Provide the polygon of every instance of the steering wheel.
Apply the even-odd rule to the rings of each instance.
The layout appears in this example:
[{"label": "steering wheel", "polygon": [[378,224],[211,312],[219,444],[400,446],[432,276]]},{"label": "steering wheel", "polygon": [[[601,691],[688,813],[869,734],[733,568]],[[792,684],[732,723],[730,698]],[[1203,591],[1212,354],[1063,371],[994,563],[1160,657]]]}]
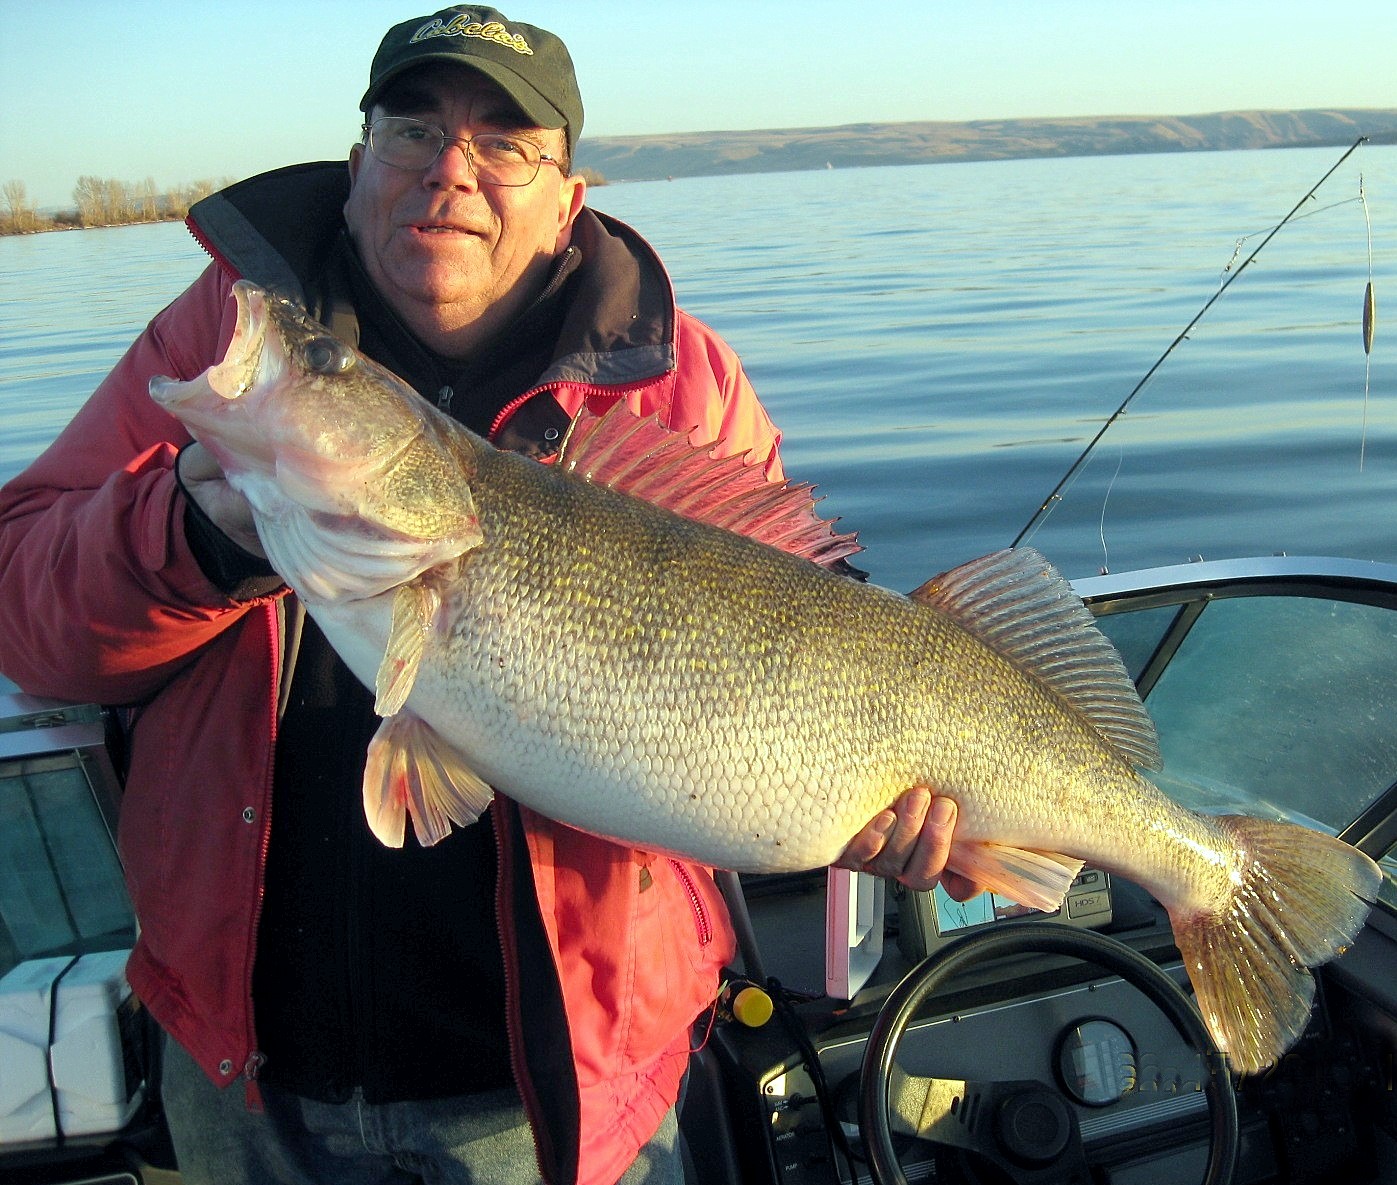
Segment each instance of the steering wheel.
[{"label": "steering wheel", "polygon": [[892,992],[875,1021],[864,1056],[859,1090],[859,1125],[875,1185],[909,1185],[893,1145],[890,1110],[920,1139],[980,1154],[1018,1183],[1091,1181],[1075,1113],[1056,1089],[1037,1081],[975,1083],[913,1077],[895,1065],[895,1055],[907,1027],[922,1002],[959,971],[979,961],[1010,954],[1037,953],[1065,955],[1089,962],[1117,975],[1148,998],[1173,1025],[1185,1042],[1203,1058],[1207,1071],[1206,1095],[1211,1123],[1209,1154],[1203,1185],[1228,1185],[1234,1171],[1239,1135],[1236,1102],[1225,1057],[1217,1049],[1188,996],[1154,963],[1119,942],[1090,931],[1044,922],[1019,922],[960,938],[913,968]]}]

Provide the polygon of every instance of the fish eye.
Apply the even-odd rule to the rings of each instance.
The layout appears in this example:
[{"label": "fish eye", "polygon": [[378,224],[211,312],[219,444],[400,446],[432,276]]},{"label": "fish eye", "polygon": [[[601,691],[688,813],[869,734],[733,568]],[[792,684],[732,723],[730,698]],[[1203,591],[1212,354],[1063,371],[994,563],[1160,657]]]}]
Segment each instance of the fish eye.
[{"label": "fish eye", "polygon": [[356,360],[352,351],[336,338],[322,335],[309,340],[303,348],[303,355],[306,366],[313,372],[327,376],[346,373],[355,367]]}]

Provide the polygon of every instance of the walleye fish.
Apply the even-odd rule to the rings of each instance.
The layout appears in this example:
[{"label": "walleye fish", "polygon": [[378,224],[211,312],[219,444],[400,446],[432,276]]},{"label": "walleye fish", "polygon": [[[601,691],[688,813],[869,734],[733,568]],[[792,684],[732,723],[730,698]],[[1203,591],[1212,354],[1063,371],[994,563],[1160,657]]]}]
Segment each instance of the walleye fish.
[{"label": "walleye fish", "polygon": [[419,842],[433,844],[486,809],[493,788],[566,825],[735,870],[794,870],[828,865],[868,820],[913,784],[931,785],[960,805],[951,867],[1025,904],[1054,909],[1085,860],[1145,886],[1167,909],[1206,1023],[1237,1069],[1251,1073],[1273,1062],[1305,1027],[1315,987],[1308,969],[1341,953],[1359,931],[1381,879],[1376,864],[1347,844],[1297,826],[1237,816],[1204,817],[1175,804],[1136,771],[1160,764],[1156,733],[1117,655],[1065,581],[1031,549],[992,554],[937,577],[907,596],[847,579],[827,567],[858,545],[817,516],[808,488],[773,483],[740,456],[721,459],[623,407],[578,417],[553,467],[492,448],[287,303],[238,282],[238,327],[223,360],[192,381],[153,380],[150,393],[211,451],[249,502],[268,556],[355,674],[376,691],[382,725],[370,748],[363,792],[369,823],[385,844],[402,844],[408,816]]}]

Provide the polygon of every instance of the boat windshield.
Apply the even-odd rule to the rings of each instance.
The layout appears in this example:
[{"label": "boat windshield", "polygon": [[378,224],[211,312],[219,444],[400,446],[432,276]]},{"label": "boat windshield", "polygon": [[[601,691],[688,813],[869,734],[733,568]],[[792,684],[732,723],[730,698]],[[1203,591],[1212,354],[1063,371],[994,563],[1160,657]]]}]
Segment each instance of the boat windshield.
[{"label": "boat windshield", "polygon": [[1382,897],[1397,906],[1397,826],[1397,588],[1388,583],[1395,570],[1385,565],[1328,564],[1326,571],[1295,560],[1253,561],[1249,573],[1240,563],[1204,564],[1134,575],[1129,588],[1102,578],[1077,583],[1103,629],[1120,650],[1159,730],[1164,769],[1148,774],[1170,796],[1201,811],[1273,815],[1340,835],[1381,860],[1387,877]]}]

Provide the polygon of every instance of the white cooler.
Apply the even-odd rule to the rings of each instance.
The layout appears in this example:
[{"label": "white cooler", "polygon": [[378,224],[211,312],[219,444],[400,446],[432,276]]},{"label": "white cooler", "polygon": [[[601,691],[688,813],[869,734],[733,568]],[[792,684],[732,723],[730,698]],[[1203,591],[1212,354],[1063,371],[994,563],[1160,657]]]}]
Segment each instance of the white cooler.
[{"label": "white cooler", "polygon": [[128,1123],[144,1099],[144,1088],[140,1077],[134,1003],[123,973],[128,952],[123,950],[64,957],[37,959],[21,963],[0,979],[0,1145],[117,1131]]},{"label": "white cooler", "polygon": [[112,836],[120,786],[106,744],[105,721],[99,709],[0,691],[0,1146],[114,1132],[126,1126],[143,1100],[144,1031],[123,972],[136,929]]}]

